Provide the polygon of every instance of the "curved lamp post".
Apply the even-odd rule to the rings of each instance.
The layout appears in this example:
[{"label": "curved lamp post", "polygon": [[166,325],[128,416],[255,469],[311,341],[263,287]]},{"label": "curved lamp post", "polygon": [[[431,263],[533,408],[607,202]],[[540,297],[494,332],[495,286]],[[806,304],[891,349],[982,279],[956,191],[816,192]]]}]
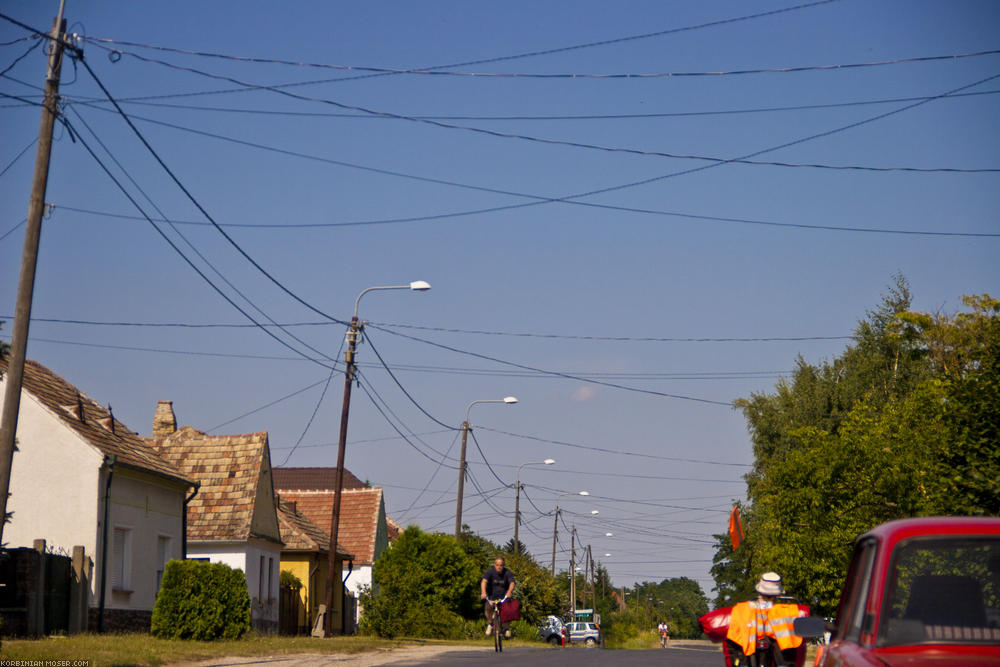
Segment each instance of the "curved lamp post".
[{"label": "curved lamp post", "polygon": [[347,349],[345,353],[345,379],[343,403],[339,436],[335,491],[331,520],[328,558],[329,563],[325,594],[326,612],[324,616],[324,636],[332,636],[332,617],[335,582],[341,583],[340,576],[336,569],[336,550],[339,528],[347,429],[352,385],[355,373],[355,357],[357,338],[363,327],[358,318],[358,311],[360,300],[366,293],[376,290],[388,290],[409,289],[413,291],[426,291],[432,288],[426,281],[414,281],[407,285],[370,287],[360,292],[355,301],[353,314],[346,335]]},{"label": "curved lamp post", "polygon": [[456,539],[460,538],[462,521],[462,508],[464,492],[464,484],[467,466],[466,461],[466,449],[468,433],[471,428],[469,419],[471,409],[474,405],[482,403],[493,403],[514,404],[518,403],[518,399],[512,396],[508,396],[502,399],[485,399],[472,401],[467,407],[466,418],[461,427],[462,432],[460,458],[457,498],[455,530],[455,535]]},{"label": "curved lamp post", "polygon": [[515,515],[514,530],[514,551],[515,555],[519,555],[519,525],[520,521],[519,500],[519,496],[521,488],[520,477],[520,472],[523,467],[531,465],[551,465],[555,463],[554,459],[548,458],[543,461],[537,462],[527,462],[520,465],[517,470],[516,483]]}]

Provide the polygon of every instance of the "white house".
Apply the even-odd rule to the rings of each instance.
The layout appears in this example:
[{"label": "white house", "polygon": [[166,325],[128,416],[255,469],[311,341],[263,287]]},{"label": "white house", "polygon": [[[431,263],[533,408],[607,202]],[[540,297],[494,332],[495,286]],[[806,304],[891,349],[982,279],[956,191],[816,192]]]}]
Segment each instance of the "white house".
[{"label": "white house", "polygon": [[[8,547],[31,546],[36,539],[45,539],[50,551],[69,555],[75,547],[82,546],[93,565],[89,598],[89,627],[96,630],[99,622],[105,630],[149,630],[153,607],[166,561],[183,558],[185,502],[194,482],[156,452],[149,444],[74,386],[40,364],[29,360],[25,366],[17,429],[17,450],[13,456],[8,507],[13,516],[3,532]],[[6,372],[7,358],[0,357],[0,376]],[[0,401],[2,405],[4,379],[0,377]],[[82,623],[70,631],[87,629]]]},{"label": "white house", "polygon": [[200,483],[198,494],[188,503],[187,537],[188,558],[221,562],[244,572],[251,601],[251,623],[257,629],[268,632],[278,630],[279,612],[280,565],[282,545],[273,486],[267,432],[236,435],[208,435],[189,426],[177,429],[171,401],[160,401],[154,418],[153,437],[147,440],[155,450],[187,476]]}]

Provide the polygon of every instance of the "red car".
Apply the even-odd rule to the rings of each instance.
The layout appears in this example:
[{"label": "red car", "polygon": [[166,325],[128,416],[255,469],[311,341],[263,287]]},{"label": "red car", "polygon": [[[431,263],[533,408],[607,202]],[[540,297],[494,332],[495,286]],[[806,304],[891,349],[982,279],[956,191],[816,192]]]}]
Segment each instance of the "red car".
[{"label": "red car", "polygon": [[857,539],[838,610],[836,622],[832,627],[816,617],[795,620],[795,633],[816,638],[830,632],[830,643],[822,648],[816,662],[817,667],[852,666],[910,667],[955,665],[1000,667],[1000,518],[968,517],[898,519],[881,525]]}]

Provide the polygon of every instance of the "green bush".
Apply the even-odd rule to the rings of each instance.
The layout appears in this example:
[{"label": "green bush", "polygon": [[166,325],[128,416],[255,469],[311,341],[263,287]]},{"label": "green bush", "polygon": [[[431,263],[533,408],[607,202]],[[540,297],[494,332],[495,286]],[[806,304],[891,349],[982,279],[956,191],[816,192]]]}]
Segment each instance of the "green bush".
[{"label": "green bush", "polygon": [[167,564],[152,615],[151,634],[160,638],[205,640],[241,638],[250,628],[250,601],[243,572],[223,564],[188,560],[174,560]]}]

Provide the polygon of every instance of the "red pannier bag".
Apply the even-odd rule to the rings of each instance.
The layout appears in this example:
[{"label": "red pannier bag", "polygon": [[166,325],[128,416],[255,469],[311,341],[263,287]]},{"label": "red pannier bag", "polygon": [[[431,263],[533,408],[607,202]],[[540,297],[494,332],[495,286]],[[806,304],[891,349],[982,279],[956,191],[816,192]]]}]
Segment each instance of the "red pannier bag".
[{"label": "red pannier bag", "polygon": [[498,605],[499,616],[502,623],[507,623],[521,619],[520,606],[520,601],[512,598]]}]

